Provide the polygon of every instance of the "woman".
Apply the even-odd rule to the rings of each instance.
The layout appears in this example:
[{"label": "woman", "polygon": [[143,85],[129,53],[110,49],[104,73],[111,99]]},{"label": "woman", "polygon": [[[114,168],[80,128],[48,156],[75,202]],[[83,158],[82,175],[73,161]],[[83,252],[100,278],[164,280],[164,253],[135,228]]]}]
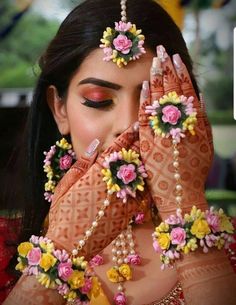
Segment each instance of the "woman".
[{"label": "woman", "polygon": [[[154,229],[153,221],[160,223],[157,218],[157,209],[162,220],[167,220],[180,206],[184,212],[189,212],[193,204],[205,211],[207,205],[204,195],[204,185],[213,154],[211,132],[200,103],[197,85],[192,72],[192,66],[185,43],[178,28],[164,10],[153,1],[136,0],[122,1],[87,0],[73,10],[65,20],[40,61],[41,73],[36,87],[29,120],[29,158],[31,201],[27,208],[31,215],[25,215],[29,234],[39,234],[40,230],[46,231],[46,237],[53,241],[55,249],[64,249],[75,257],[83,255],[94,267],[96,278],[92,271],[86,271],[86,280],[83,273],[88,264],[82,259],[69,261],[66,253],[48,250],[53,245],[46,238],[41,245],[37,237],[32,237],[29,242],[17,248],[20,254],[18,269],[24,270],[27,258],[28,264],[36,269],[28,269],[28,274],[36,274],[43,287],[34,276],[23,275],[4,304],[88,304],[111,304],[114,298],[115,304],[174,304],[234,304],[236,300],[235,292],[236,285],[235,276],[223,251],[209,249],[204,244],[206,254],[201,251],[196,251],[177,260],[174,268],[161,271],[162,263],[168,265],[172,258],[167,256],[160,262],[158,256],[153,250],[153,240],[156,251],[166,249],[165,240],[160,241],[160,236],[167,237],[165,231],[152,236]],[[54,150],[47,154],[44,168],[48,174],[49,183],[46,189],[46,199],[52,200],[51,206],[45,204],[44,191],[43,152],[59,139],[60,134],[70,136],[77,160],[55,188],[51,186],[50,166]],[[154,117],[163,97],[169,93],[167,107],[163,113],[163,126],[176,125],[182,113],[174,104],[181,99],[187,105],[186,116],[191,119],[185,127],[194,134],[193,126],[196,122],[196,111],[198,123],[194,128],[196,135],[184,134],[175,128],[172,134],[173,140],[167,137]],[[71,290],[61,282],[56,282],[47,274],[56,264],[61,277],[70,284]],[[105,28],[119,21],[120,12],[122,17],[121,22],[115,25],[117,36],[110,35],[113,30]],[[129,20],[142,30],[142,34],[128,24]],[[56,146],[70,150],[70,146],[60,142]],[[136,48],[129,63],[129,55],[135,42]],[[138,265],[131,276],[131,263]],[[117,184],[110,178],[115,171]],[[49,211],[48,227],[44,222]],[[75,289],[80,296],[74,301]],[[134,216],[136,224],[128,225]],[[72,261],[78,268],[72,272]],[[39,269],[45,271],[43,276],[38,274]],[[60,284],[59,294],[54,288]],[[96,254],[102,255],[104,263],[99,265],[102,258]],[[66,162],[59,166],[66,169]],[[143,46],[145,34],[145,52]],[[152,129],[149,123],[150,113]]]}]

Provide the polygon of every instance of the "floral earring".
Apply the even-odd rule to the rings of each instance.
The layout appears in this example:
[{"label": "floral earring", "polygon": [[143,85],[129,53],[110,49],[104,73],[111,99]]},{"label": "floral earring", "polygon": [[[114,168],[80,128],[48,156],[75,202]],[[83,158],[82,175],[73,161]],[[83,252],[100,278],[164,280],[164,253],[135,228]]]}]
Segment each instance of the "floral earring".
[{"label": "floral earring", "polygon": [[47,180],[44,187],[45,191],[44,196],[46,201],[51,202],[56,186],[61,179],[70,168],[72,164],[76,161],[76,157],[71,144],[69,144],[65,138],[60,139],[62,140],[56,142],[56,144],[52,146],[48,152],[44,152],[45,157],[43,169],[46,174]]}]

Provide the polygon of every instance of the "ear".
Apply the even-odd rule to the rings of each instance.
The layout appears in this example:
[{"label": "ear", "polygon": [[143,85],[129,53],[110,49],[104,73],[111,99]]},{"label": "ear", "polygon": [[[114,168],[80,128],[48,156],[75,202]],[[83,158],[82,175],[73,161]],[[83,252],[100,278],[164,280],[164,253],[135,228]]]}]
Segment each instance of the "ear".
[{"label": "ear", "polygon": [[59,130],[62,135],[68,135],[70,131],[66,107],[66,103],[59,97],[58,92],[56,87],[51,85],[47,89],[47,101],[48,105],[51,110]]}]

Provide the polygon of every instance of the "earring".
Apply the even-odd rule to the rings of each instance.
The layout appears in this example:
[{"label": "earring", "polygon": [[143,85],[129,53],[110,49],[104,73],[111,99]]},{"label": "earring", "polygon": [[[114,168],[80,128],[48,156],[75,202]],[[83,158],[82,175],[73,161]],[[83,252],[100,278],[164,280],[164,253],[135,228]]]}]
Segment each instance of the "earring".
[{"label": "earring", "polygon": [[45,173],[46,173],[47,181],[44,186],[45,191],[44,196],[46,201],[51,202],[55,191],[56,186],[61,179],[70,168],[72,164],[76,161],[76,155],[72,149],[72,145],[68,143],[66,139],[62,138],[61,140],[56,142],[56,144],[52,146],[48,152],[44,152],[45,157],[44,164],[43,168]]}]

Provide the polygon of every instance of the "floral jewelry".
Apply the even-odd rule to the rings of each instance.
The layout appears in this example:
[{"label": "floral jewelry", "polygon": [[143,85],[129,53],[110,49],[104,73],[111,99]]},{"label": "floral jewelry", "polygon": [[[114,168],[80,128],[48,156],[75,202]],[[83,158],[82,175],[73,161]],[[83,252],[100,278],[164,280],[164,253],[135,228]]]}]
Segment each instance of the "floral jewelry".
[{"label": "floral jewelry", "polygon": [[75,153],[73,152],[71,144],[68,143],[65,138],[60,139],[62,140],[56,142],[56,145],[52,146],[48,152],[44,152],[45,157],[43,169],[47,174],[48,181],[45,184],[45,191],[44,196],[47,201],[51,202],[56,186],[59,181],[64,175],[68,170],[76,159]]},{"label": "floral jewelry", "polygon": [[108,61],[112,60],[118,67],[122,67],[130,61],[138,59],[142,54],[146,53],[146,52],[143,46],[145,37],[141,33],[142,31],[136,29],[136,25],[131,23],[132,22],[127,22],[126,11],[126,0],[121,0],[121,21],[115,23],[115,28],[107,27],[103,34],[103,38],[101,40],[102,44],[99,45],[103,49],[105,56],[102,60]]},{"label": "floral jewelry", "polygon": [[59,293],[69,302],[73,302],[76,300],[80,301],[72,304],[89,304],[92,295],[97,296],[100,292],[100,283],[92,270],[89,266],[88,262],[84,260],[84,257],[73,258],[64,250],[56,250],[52,241],[43,237],[38,237],[33,235],[28,242],[21,243],[18,247],[18,262],[16,269],[27,275],[35,275],[38,281],[47,288],[57,289]]},{"label": "floral jewelry", "polygon": [[177,207],[176,215],[172,215],[158,226],[153,234],[153,246],[155,251],[159,253],[162,264],[161,268],[171,267],[176,260],[180,258],[181,254],[186,254],[202,246],[204,253],[207,253],[209,248],[215,247],[219,249],[224,247],[228,248],[232,239],[231,235],[234,230],[230,218],[225,215],[222,209],[216,211],[213,207],[203,212],[194,206],[192,208],[190,214],[182,215],[181,205],[183,192],[183,188],[181,184],[181,176],[179,170],[179,162],[178,157],[179,155],[178,144],[188,130],[192,135],[196,135],[194,128],[197,122],[196,111],[193,107],[193,103],[194,97],[178,96],[176,92],[171,92],[159,99],[159,101],[154,101],[151,106],[146,106],[146,113],[151,114],[150,118],[150,125],[153,130],[155,135],[163,137],[172,137],[174,176],[176,182],[175,189],[175,199]]},{"label": "floral jewelry", "polygon": [[215,247],[219,249],[223,248],[227,249],[233,240],[232,235],[234,228],[229,217],[228,218],[222,209],[216,210],[212,207],[204,212],[194,206],[193,206],[190,214],[186,214],[182,218],[181,210],[177,208],[176,215],[172,215],[158,226],[153,234],[153,246],[156,252],[160,253],[160,258],[163,264],[162,269],[166,267],[172,266],[176,259],[180,258],[181,254],[186,254],[199,248],[202,247],[204,253],[207,253],[209,248]]},{"label": "floral jewelry", "polygon": [[187,98],[185,95],[178,96],[176,92],[171,92],[159,99],[159,101],[154,101],[151,106],[146,106],[146,113],[152,115],[149,117],[150,125],[154,131],[155,135],[158,135],[164,137],[168,137],[171,135],[173,139],[175,139],[178,144],[181,137],[185,137],[184,133],[187,130],[194,135],[194,127],[197,121],[196,115],[196,111],[193,107],[193,102],[194,98],[192,96]]},{"label": "floral jewelry", "polygon": [[101,170],[104,176],[103,181],[105,181],[107,185],[108,192],[111,194],[116,192],[117,197],[123,199],[124,204],[127,200],[127,195],[131,195],[132,197],[136,197],[136,190],[143,191],[144,189],[144,180],[147,176],[144,166],[139,158],[139,154],[129,148],[128,152],[126,149],[122,148],[121,152],[112,152],[109,156],[105,158],[103,165],[105,168]]}]

